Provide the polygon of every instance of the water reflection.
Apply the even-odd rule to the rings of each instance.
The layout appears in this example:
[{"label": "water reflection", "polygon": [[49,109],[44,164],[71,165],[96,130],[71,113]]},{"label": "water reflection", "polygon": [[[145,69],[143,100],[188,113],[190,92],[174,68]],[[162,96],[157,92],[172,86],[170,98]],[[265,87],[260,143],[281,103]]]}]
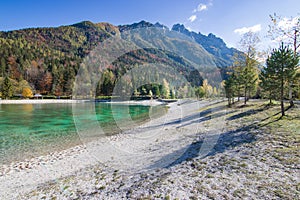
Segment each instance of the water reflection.
[{"label": "water reflection", "polygon": [[[8,163],[14,160],[21,160],[49,153],[50,152],[62,150],[78,144],[82,143],[82,138],[77,134],[73,116],[72,108],[72,104],[32,104],[6,105],[0,104],[0,159],[2,163]],[[133,106],[117,105],[112,112],[111,104],[101,103],[84,103],[80,104],[76,104],[76,111],[77,116],[80,120],[81,128],[87,132],[91,132],[95,134],[94,137],[100,136],[95,133],[95,127],[91,126],[93,119],[97,121],[97,128],[102,127],[104,135],[109,135],[121,131],[114,120],[122,120],[124,116],[129,114],[132,119],[135,123],[141,123],[149,118],[150,107],[146,106],[132,105]],[[92,107],[94,107],[94,113],[90,112]],[[150,113],[153,113],[154,107]],[[163,110],[158,108],[157,111]],[[115,112],[113,116],[113,111]]]}]

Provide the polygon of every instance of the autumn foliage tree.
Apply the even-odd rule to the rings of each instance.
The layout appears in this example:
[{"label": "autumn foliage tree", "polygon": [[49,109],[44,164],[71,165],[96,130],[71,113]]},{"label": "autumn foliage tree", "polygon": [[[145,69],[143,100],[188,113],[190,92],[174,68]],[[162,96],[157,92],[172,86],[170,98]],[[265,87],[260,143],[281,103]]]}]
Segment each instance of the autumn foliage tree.
[{"label": "autumn foliage tree", "polygon": [[22,96],[25,98],[32,98],[33,97],[33,93],[31,89],[29,87],[25,87],[24,89],[23,87]]},{"label": "autumn foliage tree", "polygon": [[240,84],[244,95],[244,103],[245,105],[247,101],[250,97],[252,91],[255,90],[256,84],[258,80],[258,76],[257,69],[258,63],[256,60],[257,51],[256,48],[257,45],[260,41],[258,35],[252,32],[248,32],[243,35],[239,43],[240,43],[241,48],[244,52],[244,54],[242,62],[241,70],[239,75],[238,78]]}]

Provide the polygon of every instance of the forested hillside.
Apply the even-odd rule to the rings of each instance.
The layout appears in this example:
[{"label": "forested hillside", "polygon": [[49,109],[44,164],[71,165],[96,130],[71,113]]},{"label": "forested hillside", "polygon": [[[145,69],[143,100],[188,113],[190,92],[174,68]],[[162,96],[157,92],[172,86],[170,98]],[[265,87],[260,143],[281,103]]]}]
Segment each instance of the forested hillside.
[{"label": "forested hillside", "polygon": [[[34,28],[4,32],[0,32],[0,87],[3,88],[4,78],[7,78],[11,85],[10,89],[11,96],[21,94],[25,88],[32,90],[33,93],[40,93],[44,95],[68,96],[72,94],[73,84],[83,59],[98,45],[106,39],[116,35],[119,35],[126,31],[138,28],[153,27],[165,29],[168,28],[158,23],[154,24],[143,21],[129,25],[115,26],[108,23],[94,23],[87,21],[67,26],[62,26],[54,28]],[[181,46],[176,48],[189,52],[195,52],[192,56],[196,63],[196,66],[192,64],[180,56],[168,51],[153,49],[146,49],[130,52],[120,57],[113,63],[113,67],[108,70],[104,73],[110,81],[97,89],[96,95],[111,95],[113,86],[116,80],[133,66],[138,64],[159,62],[171,66],[176,70],[185,76],[187,80],[191,83],[191,87],[202,85],[203,75],[208,72],[202,69],[206,67],[214,67],[214,71],[209,73],[219,73],[218,68],[223,68],[232,65],[233,61],[232,57],[237,50],[227,48],[225,43],[219,38],[211,34],[207,36],[201,35],[196,36],[194,32],[189,34],[184,28],[184,34],[195,39],[198,45],[192,49],[188,44],[173,38],[167,38],[161,41],[167,49],[179,42]],[[146,36],[151,33],[147,32],[146,35],[140,35],[139,38],[144,42]],[[173,28],[174,31],[182,32],[182,30],[175,25]],[[210,83],[217,87],[217,83]]]}]

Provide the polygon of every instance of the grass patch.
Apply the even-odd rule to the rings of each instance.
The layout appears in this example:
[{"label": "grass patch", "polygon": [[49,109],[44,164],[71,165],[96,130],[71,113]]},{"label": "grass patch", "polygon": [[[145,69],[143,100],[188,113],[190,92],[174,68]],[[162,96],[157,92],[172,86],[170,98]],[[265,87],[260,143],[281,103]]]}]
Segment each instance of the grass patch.
[{"label": "grass patch", "polygon": [[233,196],[236,197],[243,198],[241,197],[245,196],[245,192],[246,193],[244,189],[238,189],[233,192]]},{"label": "grass patch", "polygon": [[204,177],[209,178],[213,178],[215,177],[211,174],[208,174]]}]

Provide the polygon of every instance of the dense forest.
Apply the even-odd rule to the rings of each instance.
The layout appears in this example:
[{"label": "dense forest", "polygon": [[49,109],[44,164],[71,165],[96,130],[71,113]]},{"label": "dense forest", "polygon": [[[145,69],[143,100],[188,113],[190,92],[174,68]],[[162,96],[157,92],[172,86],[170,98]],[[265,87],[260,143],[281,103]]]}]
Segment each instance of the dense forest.
[{"label": "dense forest", "polygon": [[[4,32],[0,32],[0,85],[2,98],[10,98],[14,96],[32,97],[33,94],[41,94],[45,96],[63,96],[68,97],[72,95],[75,79],[82,64],[87,56],[93,53],[94,49],[105,40],[130,30],[140,28],[155,27],[164,30],[168,28],[158,23],[154,24],[143,21],[129,25],[117,26],[106,23],[94,23],[86,21],[72,25],[53,28],[34,28]],[[179,73],[185,77],[189,84],[178,86],[177,88],[170,86],[166,93],[166,87],[170,84],[168,79],[164,85],[155,83],[146,85],[143,87],[133,88],[135,95],[145,95],[151,93],[156,96],[168,98],[174,97],[175,93],[179,97],[180,92],[173,90],[182,90],[181,95],[188,93],[193,94],[195,88],[203,85],[204,78],[211,91],[215,94],[220,93],[221,89],[220,81],[207,82],[220,74],[220,72],[225,75],[224,69],[232,65],[234,61],[233,57],[240,52],[232,48],[227,48],[222,39],[218,38],[212,34],[206,36],[199,33],[190,32],[181,25],[174,25],[172,30],[167,31],[179,32],[191,38],[192,37],[196,39],[193,45],[181,39],[174,38],[167,36],[159,41],[162,45],[162,49],[152,48],[145,48],[126,53],[117,59],[108,67],[106,66],[102,73],[101,81],[97,84],[96,91],[93,91],[94,95],[99,96],[111,96],[116,82],[133,67],[147,63],[156,63],[171,66]],[[157,34],[150,29],[136,37],[144,42],[147,36]],[[193,56],[188,60],[183,58],[184,51]],[[171,47],[176,49],[172,52],[163,49],[170,49]],[[174,53],[180,51],[182,55]]]}]

